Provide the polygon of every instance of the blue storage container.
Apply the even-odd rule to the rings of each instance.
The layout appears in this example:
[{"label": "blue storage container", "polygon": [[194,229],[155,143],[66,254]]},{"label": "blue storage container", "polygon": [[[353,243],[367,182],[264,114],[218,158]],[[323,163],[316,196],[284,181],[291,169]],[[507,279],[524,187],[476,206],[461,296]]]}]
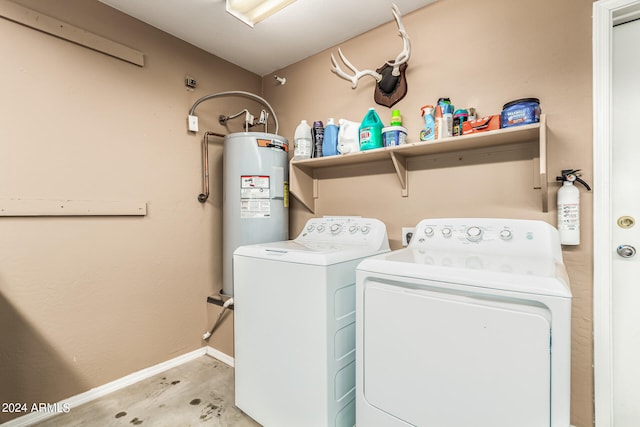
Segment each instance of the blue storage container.
[{"label": "blue storage container", "polygon": [[506,103],[501,114],[501,126],[502,128],[535,123],[539,122],[539,118],[541,111],[540,106],[540,102],[538,98],[523,98]]}]

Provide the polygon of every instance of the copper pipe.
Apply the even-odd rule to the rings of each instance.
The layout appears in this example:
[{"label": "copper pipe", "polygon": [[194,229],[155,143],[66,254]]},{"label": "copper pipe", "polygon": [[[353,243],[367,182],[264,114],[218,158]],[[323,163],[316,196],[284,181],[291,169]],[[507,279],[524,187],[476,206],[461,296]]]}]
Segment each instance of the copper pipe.
[{"label": "copper pipe", "polygon": [[202,146],[202,161],[203,183],[203,192],[198,195],[198,202],[205,203],[209,196],[209,173],[208,150],[208,137],[211,136],[222,137],[224,139],[225,135],[208,131],[204,134]]}]

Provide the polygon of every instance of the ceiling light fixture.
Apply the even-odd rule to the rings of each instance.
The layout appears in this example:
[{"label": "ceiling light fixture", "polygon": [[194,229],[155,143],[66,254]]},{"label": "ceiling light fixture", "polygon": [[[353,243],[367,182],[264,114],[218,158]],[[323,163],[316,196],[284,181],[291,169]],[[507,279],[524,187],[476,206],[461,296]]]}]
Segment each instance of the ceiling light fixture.
[{"label": "ceiling light fixture", "polygon": [[226,11],[246,24],[253,28],[255,24],[267,18],[295,1],[296,0],[226,0]]}]

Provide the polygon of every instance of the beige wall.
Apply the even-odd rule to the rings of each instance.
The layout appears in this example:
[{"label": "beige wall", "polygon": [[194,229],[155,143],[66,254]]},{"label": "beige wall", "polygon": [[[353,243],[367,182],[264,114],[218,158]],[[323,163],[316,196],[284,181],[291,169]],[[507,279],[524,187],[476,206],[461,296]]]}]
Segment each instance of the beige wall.
[{"label": "beige wall", "polygon": [[[539,219],[556,225],[556,191],[559,186],[553,181],[563,168],[582,168],[587,183],[592,181],[591,125],[591,0],[543,1],[536,2],[489,0],[480,3],[461,0],[443,0],[404,17],[404,24],[412,42],[412,52],[407,73],[409,94],[394,107],[401,110],[411,140],[415,142],[422,123],[419,108],[447,95],[457,107],[476,106],[479,115],[499,114],[505,102],[522,97],[539,97],[548,122],[550,200],[550,212],[541,213],[540,190],[533,190],[532,161],[527,157],[530,147],[498,153],[461,153],[410,160],[409,197],[403,198],[390,161],[356,167],[351,170],[337,169],[321,171],[315,215],[294,200],[291,209],[291,234],[296,235],[308,217],[333,214],[377,217],[386,223],[393,248],[400,247],[401,226],[414,226],[421,218],[470,216]],[[369,107],[374,106],[385,123],[389,122],[390,110],[373,102],[373,79],[363,78],[356,90],[330,72],[330,52],[338,52],[336,47],[276,72],[287,79],[286,86],[277,85],[271,75],[263,77],[263,93],[277,111],[283,135],[292,140],[295,127],[301,119],[326,121],[330,117],[360,121]],[[592,344],[592,239],[591,194],[582,191],[582,246],[564,248],[564,259],[568,269],[573,294],[572,355],[572,423],[579,427],[591,426],[593,417]],[[342,50],[356,67],[374,69],[396,56],[402,45],[393,22],[341,44]]]},{"label": "beige wall", "polygon": [[[201,191],[201,140],[204,129],[227,133],[217,122],[217,115],[234,113],[247,106],[258,111],[258,105],[249,100],[228,98],[209,101],[198,106],[201,133],[191,136],[186,129],[186,116],[193,102],[205,94],[229,90],[261,91],[260,77],[202,51],[94,1],[72,0],[43,2],[23,0],[20,4],[144,52],[145,64],[142,68],[0,18],[0,183],[0,199],[55,199],[146,202],[149,215],[142,217],[0,217],[0,402],[55,402],[204,346],[201,336],[217,316],[219,307],[206,304],[206,297],[220,290],[221,242],[221,140],[213,138],[210,144],[211,197],[204,206],[195,199]],[[233,354],[230,316],[211,339],[211,345],[228,354]],[[186,75],[194,77],[199,85],[195,91],[187,91],[183,83]],[[231,123],[228,131],[241,131],[241,124]],[[0,413],[0,424],[12,415]]]},{"label": "beige wall", "polygon": [[[4,60],[0,72],[0,198],[143,201],[148,205],[147,217],[0,218],[0,336],[0,401],[54,402],[203,346],[200,336],[220,312],[203,301],[220,289],[221,213],[221,143],[210,143],[211,197],[204,206],[195,200],[200,190],[200,146],[202,134],[188,135],[185,115],[194,101],[203,95],[230,89],[261,93],[277,110],[282,134],[291,140],[299,119],[360,118],[373,105],[387,123],[391,111],[373,103],[373,82],[362,79],[357,90],[331,73],[328,50],[277,72],[288,80],[285,86],[276,85],[271,74],[262,79],[94,1],[71,0],[46,2],[21,0],[22,4],[144,52],[146,64],[142,69],[0,18],[0,52]],[[542,1],[535,2],[443,0],[403,18],[414,47],[408,70],[409,94],[398,104],[413,141],[421,125],[419,106],[448,95],[457,106],[476,106],[480,115],[497,113],[507,100],[529,96],[539,97],[548,119],[550,181],[562,168],[582,167],[586,181],[591,181],[591,0]],[[414,225],[424,217],[489,216],[542,219],[555,225],[555,184],[551,182],[550,213],[541,213],[540,192],[532,189],[532,165],[525,148],[499,153],[474,153],[411,160],[408,198],[403,198],[389,163],[361,166],[350,172],[331,170],[322,174],[315,215],[293,200],[291,210],[291,235],[297,234],[308,217],[329,214],[354,214],[379,218],[387,224],[393,248],[400,247],[400,227]],[[572,423],[579,427],[592,426],[592,277],[591,194],[582,192],[583,245],[563,251],[574,293],[572,359]],[[375,68],[395,56],[402,45],[391,22],[341,45],[351,61],[362,68]],[[201,129],[222,132],[241,130],[233,124],[226,130],[217,124],[216,116],[238,111],[252,101],[225,98],[198,106]],[[230,316],[212,338],[211,345],[227,354],[234,354]],[[198,79],[196,92],[186,91],[183,81],[186,74]]]}]

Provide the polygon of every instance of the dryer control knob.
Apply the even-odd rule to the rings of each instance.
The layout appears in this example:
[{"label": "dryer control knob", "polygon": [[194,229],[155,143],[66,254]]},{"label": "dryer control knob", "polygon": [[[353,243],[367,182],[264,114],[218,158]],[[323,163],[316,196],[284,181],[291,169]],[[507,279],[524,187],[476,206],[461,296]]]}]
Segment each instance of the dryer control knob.
[{"label": "dryer control knob", "polygon": [[442,233],[443,237],[448,238],[452,236],[452,230],[449,228],[444,228],[443,230],[442,228]]},{"label": "dryer control knob", "polygon": [[359,228],[355,225],[351,225],[349,228],[349,232],[352,234],[356,232],[358,229]]},{"label": "dryer control knob", "polygon": [[434,235],[434,229],[431,227],[429,226],[425,228],[424,233],[427,237],[430,237]]},{"label": "dryer control knob", "polygon": [[368,226],[365,225],[361,227],[361,231],[364,235],[365,234],[369,233],[370,229]]},{"label": "dryer control knob", "polygon": [[321,224],[316,227],[317,231],[321,233],[325,230],[325,226]]},{"label": "dryer control knob", "polygon": [[309,232],[313,231],[315,227],[314,226],[313,224],[309,224],[306,228],[308,232]]},{"label": "dryer control knob", "polygon": [[340,231],[342,227],[342,225],[340,224],[333,224],[332,226],[331,224],[330,230],[332,234],[338,234]]},{"label": "dryer control knob", "polygon": [[511,231],[507,229],[503,229],[499,234],[501,239],[504,240],[510,240],[513,236]]},{"label": "dryer control knob", "polygon": [[482,236],[482,229],[476,226],[472,226],[467,229],[466,234],[467,240],[474,242],[477,241],[481,240]]}]

